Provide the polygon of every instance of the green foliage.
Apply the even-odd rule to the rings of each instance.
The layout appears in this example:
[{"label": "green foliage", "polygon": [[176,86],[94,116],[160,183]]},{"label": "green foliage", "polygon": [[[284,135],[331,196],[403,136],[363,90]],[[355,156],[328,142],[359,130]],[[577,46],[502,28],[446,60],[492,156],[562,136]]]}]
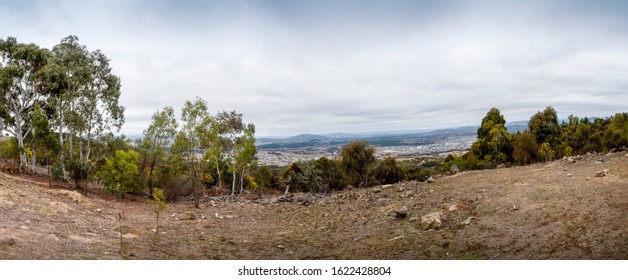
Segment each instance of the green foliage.
[{"label": "green foliage", "polygon": [[358,187],[368,186],[369,172],[370,174],[371,169],[375,162],[374,152],[374,148],[370,147],[366,141],[361,141],[353,141],[345,145],[342,149],[340,154],[341,156],[341,166],[346,176]]},{"label": "green foliage", "polygon": [[478,129],[478,140],[472,145],[471,152],[482,160],[481,165],[487,165],[492,166],[509,161],[512,150],[511,146],[512,136],[508,132],[505,126],[506,121],[497,108],[492,108],[482,120],[481,126]]},{"label": "green foliage", "polygon": [[84,184],[88,179],[90,170],[90,166],[84,162],[77,159],[69,160],[69,168],[70,178],[75,184],[75,189],[80,190],[84,189]]},{"label": "green foliage", "polygon": [[545,142],[541,144],[541,145],[538,152],[539,157],[545,159],[545,161],[552,161],[555,155],[555,153],[550,146],[550,144],[546,142]]},{"label": "green foliage", "polygon": [[548,105],[542,112],[538,112],[530,118],[528,125],[530,131],[535,137],[537,143],[549,143],[551,150],[556,150],[558,146],[561,142],[562,131],[561,127],[558,122],[557,114],[554,108]]},{"label": "green foliage", "polygon": [[105,188],[105,191],[111,193],[115,193],[122,197],[127,193],[131,191],[139,192],[138,191],[137,177],[139,173],[138,167],[139,161],[139,154],[133,150],[125,151],[120,150],[116,152],[115,156],[107,160],[101,174]]},{"label": "green foliage", "polygon": [[20,151],[18,146],[17,139],[14,137],[10,137],[12,138],[7,138],[3,139],[0,143],[0,156],[4,161],[15,160],[15,161],[19,160],[20,155]]},{"label": "green foliage", "polygon": [[323,183],[325,185],[325,189],[330,190],[341,190],[345,186],[344,182],[343,173],[339,161],[329,159],[325,157],[322,157],[316,160],[316,166],[321,172],[320,176],[322,177]]},{"label": "green foliage", "polygon": [[523,131],[525,132],[515,134],[513,139],[514,145],[513,157],[516,163],[522,165],[529,164],[535,162],[537,157],[538,147],[536,139],[532,133],[527,130]]},{"label": "green foliage", "polygon": [[376,182],[382,184],[391,184],[399,182],[405,179],[405,173],[402,167],[398,163],[395,158],[386,158],[385,160],[379,161],[373,171],[371,181]]},{"label": "green foliage", "polygon": [[153,204],[153,209],[156,215],[156,234],[159,234],[159,217],[161,213],[165,210],[167,206],[165,200],[165,196],[163,190],[160,188],[155,188],[153,191],[152,195],[152,199],[151,203]]}]

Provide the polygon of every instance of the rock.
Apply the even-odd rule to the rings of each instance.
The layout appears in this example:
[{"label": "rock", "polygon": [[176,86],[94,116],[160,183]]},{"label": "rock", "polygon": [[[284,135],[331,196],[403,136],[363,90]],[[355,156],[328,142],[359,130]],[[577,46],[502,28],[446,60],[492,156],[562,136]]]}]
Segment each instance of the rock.
[{"label": "rock", "polygon": [[448,207],[447,208],[448,211],[453,212],[458,210],[459,208],[458,204],[456,203],[454,204],[453,204]]},{"label": "rock", "polygon": [[575,159],[572,157],[568,157],[567,160],[568,163],[575,163]]},{"label": "rock", "polygon": [[398,209],[397,209],[395,217],[401,219],[402,219],[406,218],[408,210],[409,209],[405,206],[403,206]]},{"label": "rock", "polygon": [[434,212],[425,215],[421,217],[420,221],[420,225],[423,230],[435,229],[436,230],[440,229],[443,225],[443,221],[445,220],[445,215],[441,212]]},{"label": "rock", "polygon": [[567,168],[564,168],[563,171],[567,171]]},{"label": "rock", "polygon": [[281,245],[277,245],[277,248],[281,249],[285,249],[285,246]]},{"label": "rock", "polygon": [[95,210],[97,213],[101,213],[102,211],[102,209],[97,209]]},{"label": "rock", "polygon": [[376,205],[381,206],[385,205],[389,203],[390,199],[386,198],[380,198],[375,201],[375,203]]},{"label": "rock", "polygon": [[434,183],[435,181],[435,179],[434,178],[430,176],[427,180],[428,183]]},{"label": "rock", "polygon": [[513,204],[512,207],[513,208],[510,210],[515,211],[519,210],[519,206],[515,204]]},{"label": "rock", "polygon": [[603,177],[607,175],[608,171],[609,170],[604,170],[597,172],[595,175],[595,177]]},{"label": "rock", "polygon": [[30,229],[26,226],[21,226],[19,228],[24,230],[28,230]]},{"label": "rock", "polygon": [[393,186],[392,184],[391,184],[386,184],[388,185],[384,185],[380,188],[384,190],[394,187]]},{"label": "rock", "polygon": [[568,172],[567,176],[570,177],[573,175],[569,173]]},{"label": "rock", "polygon": [[598,165],[603,163],[605,161],[601,160],[597,160],[593,163]]},{"label": "rock", "polygon": [[233,219],[237,217],[238,216],[232,215],[226,215],[225,214],[224,219]]},{"label": "rock", "polygon": [[373,189],[373,193],[379,193],[383,190],[381,188],[377,187]]},{"label": "rock", "polygon": [[409,190],[405,192],[405,196],[410,197],[412,197],[414,195],[414,191],[410,190]]},{"label": "rock", "polygon": [[0,239],[0,244],[4,244],[10,246],[12,246],[16,244],[16,242],[14,238],[12,237],[4,237]]},{"label": "rock", "polygon": [[401,186],[397,188],[397,192],[404,192],[405,191],[405,187]]},{"label": "rock", "polygon": [[186,213],[181,213],[176,216],[179,220],[194,220],[198,217],[192,212],[184,212]]},{"label": "rock", "polygon": [[473,219],[476,219],[473,217],[468,217],[468,218],[461,222],[460,225],[465,226],[470,224],[471,223]]},{"label": "rock", "polygon": [[505,164],[500,164],[495,167],[498,169],[505,168],[506,167]]},{"label": "rock", "polygon": [[591,177],[587,177],[586,180],[587,181],[591,180]]},{"label": "rock", "polygon": [[453,174],[455,174],[459,172],[460,172],[459,168],[456,164],[452,164],[451,169],[450,167],[450,172]]}]

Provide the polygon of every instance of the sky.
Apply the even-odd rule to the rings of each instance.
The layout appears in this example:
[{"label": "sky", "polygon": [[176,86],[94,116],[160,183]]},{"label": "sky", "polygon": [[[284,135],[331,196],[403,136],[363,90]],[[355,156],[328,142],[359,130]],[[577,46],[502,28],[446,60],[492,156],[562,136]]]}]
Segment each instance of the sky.
[{"label": "sky", "polygon": [[547,106],[553,106],[561,119],[569,115],[605,117],[628,109],[628,1],[331,1],[0,1],[0,38],[16,37],[19,42],[32,43],[50,49],[68,35],[76,35],[89,50],[100,49],[110,60],[111,67],[122,83],[120,102],[125,108],[126,121],[120,132],[129,135],[140,134],[149,125],[153,112],[172,105],[178,113],[184,102],[199,96],[207,101],[211,114],[224,110],[235,110],[243,115],[244,121],[255,123],[258,136],[284,136],[305,133],[360,133],[378,131],[407,131],[477,125],[489,109],[497,107],[508,121],[526,120]]}]

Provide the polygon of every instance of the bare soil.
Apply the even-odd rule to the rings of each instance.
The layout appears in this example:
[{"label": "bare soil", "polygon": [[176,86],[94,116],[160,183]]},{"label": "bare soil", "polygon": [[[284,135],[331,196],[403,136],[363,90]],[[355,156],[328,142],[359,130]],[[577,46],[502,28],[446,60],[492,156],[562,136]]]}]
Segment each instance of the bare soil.
[{"label": "bare soil", "polygon": [[[268,196],[260,200],[251,200],[246,197],[205,197],[201,210],[186,202],[170,203],[159,219],[159,231],[154,232],[156,217],[149,202],[140,197],[121,199],[103,193],[100,187],[92,186],[82,193],[69,190],[70,186],[58,185],[48,188],[45,178],[0,174],[0,259],[624,259],[628,259],[628,155],[624,152],[610,155],[590,155],[575,163],[560,161],[513,168],[466,172],[437,178],[434,183],[405,182],[394,185],[320,195],[296,194],[292,202],[277,202],[278,196]],[[419,224],[420,216],[437,211],[443,212],[447,218],[442,229],[423,230]],[[408,216],[403,219],[395,218],[395,210],[403,206],[408,207]],[[605,177],[595,177],[596,171],[609,170]],[[197,216],[192,220],[183,220],[187,211]],[[470,217],[474,217],[468,225],[460,224]]]}]

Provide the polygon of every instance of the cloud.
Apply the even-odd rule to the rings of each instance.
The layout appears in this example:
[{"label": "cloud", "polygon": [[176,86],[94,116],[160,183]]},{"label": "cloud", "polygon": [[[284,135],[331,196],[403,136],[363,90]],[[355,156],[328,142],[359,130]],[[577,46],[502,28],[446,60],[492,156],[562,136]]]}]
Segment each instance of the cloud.
[{"label": "cloud", "polygon": [[12,27],[1,31],[0,37],[12,36],[50,48],[66,35],[75,34],[90,50],[101,49],[110,59],[115,73],[121,77],[123,94],[120,101],[126,108],[127,121],[123,133],[140,133],[147,126],[154,111],[170,105],[179,110],[185,100],[200,96],[207,100],[211,111],[236,110],[244,115],[245,121],[254,122],[259,135],[286,135],[307,132],[361,132],[373,130],[412,130],[477,124],[491,107],[499,107],[508,120],[527,120],[531,115],[549,105],[555,106],[561,118],[569,115],[605,116],[625,110],[618,101],[628,97],[628,17],[628,5],[623,1],[498,1],[184,1],[82,2],[68,1],[52,4],[45,1],[0,3],[0,25]]}]

